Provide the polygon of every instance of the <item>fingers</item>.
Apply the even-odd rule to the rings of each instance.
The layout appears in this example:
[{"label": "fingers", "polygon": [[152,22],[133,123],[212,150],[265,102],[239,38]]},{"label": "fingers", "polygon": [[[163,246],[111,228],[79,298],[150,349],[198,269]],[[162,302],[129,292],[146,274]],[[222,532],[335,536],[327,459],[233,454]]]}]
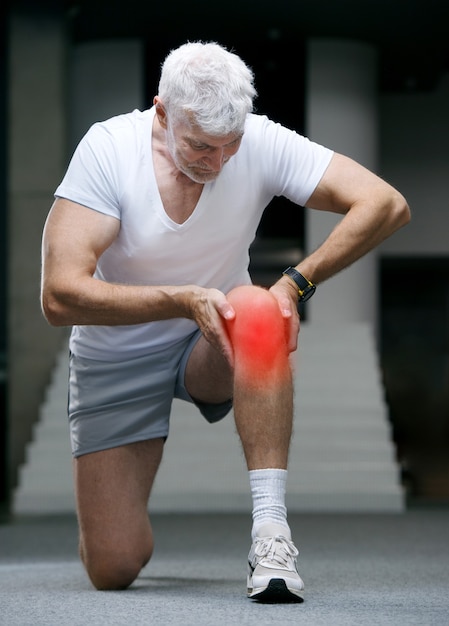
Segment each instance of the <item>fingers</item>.
[{"label": "fingers", "polygon": [[223,332],[221,336],[221,340],[220,351],[225,357],[231,367],[234,368],[235,363],[234,354],[233,348],[228,334],[226,329],[223,326]]},{"label": "fingers", "polygon": [[234,367],[234,355],[232,345],[227,330],[226,323],[232,322],[235,318],[235,311],[226,298],[219,302],[217,309],[221,318],[219,321],[219,333],[217,337],[219,344],[219,349],[224,355],[231,366]]},{"label": "fingers", "polygon": [[297,314],[296,316],[292,316],[291,320],[291,324],[289,326],[289,331],[288,342],[289,352],[295,352],[298,346],[298,337],[300,328],[300,324],[299,315]]},{"label": "fingers", "polygon": [[278,303],[281,313],[285,320],[288,321],[287,328],[288,337],[287,338],[289,352],[292,352],[296,350],[298,345],[298,336],[300,328],[300,320],[297,305],[297,300],[292,296],[290,291],[285,289],[282,284],[276,283],[269,290],[276,299]]},{"label": "fingers", "polygon": [[225,320],[230,321],[235,318],[235,311],[234,309],[226,298],[225,297],[224,301],[219,302],[217,306],[217,308],[220,314]]},{"label": "fingers", "polygon": [[216,289],[207,289],[202,291],[201,296],[196,302],[194,306],[194,318],[206,340],[222,354],[223,354],[232,367],[233,364],[233,353],[232,346],[227,333],[225,325],[227,321],[233,320],[235,316],[235,311],[223,293]]},{"label": "fingers", "polygon": [[276,296],[276,292],[271,291],[276,298],[282,315],[286,319],[292,318],[292,303],[291,298],[287,297],[282,294],[278,297]]},{"label": "fingers", "polygon": [[[194,318],[207,341],[223,354],[232,367],[234,364],[234,349],[229,335],[229,331],[236,316],[236,312],[233,306],[233,291],[226,297],[221,291],[214,289],[205,289],[196,303]],[[277,302],[282,317],[286,322],[285,327],[286,343],[288,352],[296,351],[299,331],[299,318],[296,302],[289,292],[277,284],[268,290]]]}]

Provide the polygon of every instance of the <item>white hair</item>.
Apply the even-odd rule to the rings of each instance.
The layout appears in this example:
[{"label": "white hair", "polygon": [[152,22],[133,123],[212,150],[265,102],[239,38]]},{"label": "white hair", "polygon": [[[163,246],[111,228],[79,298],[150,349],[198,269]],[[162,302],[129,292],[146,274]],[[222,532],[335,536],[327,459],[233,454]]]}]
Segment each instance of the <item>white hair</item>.
[{"label": "white hair", "polygon": [[206,133],[214,136],[225,135],[235,132],[243,132],[246,117],[253,109],[253,101],[256,95],[253,72],[240,57],[215,42],[189,42],[170,52],[163,63],[159,85],[159,96],[168,114],[177,119],[188,116],[193,117],[193,121]]}]

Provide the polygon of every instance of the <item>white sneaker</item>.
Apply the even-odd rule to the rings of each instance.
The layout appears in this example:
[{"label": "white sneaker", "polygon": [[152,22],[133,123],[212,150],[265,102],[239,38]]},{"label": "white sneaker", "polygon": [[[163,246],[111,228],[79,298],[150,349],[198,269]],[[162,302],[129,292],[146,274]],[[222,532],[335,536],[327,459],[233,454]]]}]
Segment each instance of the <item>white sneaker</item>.
[{"label": "white sneaker", "polygon": [[250,598],[269,603],[303,602],[304,584],[298,573],[296,566],[296,559],[299,553],[291,539],[289,528],[275,524],[266,524],[259,529],[248,556],[247,596]]}]

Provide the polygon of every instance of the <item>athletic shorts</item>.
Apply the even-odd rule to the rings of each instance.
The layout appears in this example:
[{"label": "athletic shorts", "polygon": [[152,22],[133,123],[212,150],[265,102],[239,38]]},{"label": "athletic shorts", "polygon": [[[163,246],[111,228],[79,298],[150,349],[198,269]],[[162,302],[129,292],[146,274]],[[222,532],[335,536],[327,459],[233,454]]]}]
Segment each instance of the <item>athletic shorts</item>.
[{"label": "athletic shorts", "polygon": [[232,408],[232,400],[218,404],[198,403],[189,395],[184,385],[185,371],[189,356],[200,335],[199,331],[186,338],[150,355],[123,361],[106,362],[70,355],[68,412],[72,452],[74,457],[147,439],[168,438],[170,413],[173,398],[179,398],[195,404],[208,422],[213,423],[225,417]]}]

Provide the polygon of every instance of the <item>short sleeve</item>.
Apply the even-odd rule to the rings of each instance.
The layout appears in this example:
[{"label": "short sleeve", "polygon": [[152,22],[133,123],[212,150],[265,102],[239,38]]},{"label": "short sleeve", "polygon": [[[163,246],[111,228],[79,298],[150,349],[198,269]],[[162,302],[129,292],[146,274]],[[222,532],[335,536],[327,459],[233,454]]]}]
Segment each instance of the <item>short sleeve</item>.
[{"label": "short sleeve", "polygon": [[268,186],[270,193],[276,196],[283,196],[295,203],[304,206],[316,188],[329,164],[334,152],[330,149],[312,141],[306,137],[275,122],[264,116],[252,116],[252,122],[249,127],[248,137],[251,148],[251,163],[258,163],[258,167],[263,171],[264,184]]},{"label": "short sleeve", "polygon": [[106,125],[99,123],[92,126],[77,147],[70,162],[66,173],[62,181],[55,191],[55,196],[65,198],[95,210],[120,219],[120,206],[121,186],[120,181],[124,174],[123,167],[117,147],[117,135],[111,133]]}]

